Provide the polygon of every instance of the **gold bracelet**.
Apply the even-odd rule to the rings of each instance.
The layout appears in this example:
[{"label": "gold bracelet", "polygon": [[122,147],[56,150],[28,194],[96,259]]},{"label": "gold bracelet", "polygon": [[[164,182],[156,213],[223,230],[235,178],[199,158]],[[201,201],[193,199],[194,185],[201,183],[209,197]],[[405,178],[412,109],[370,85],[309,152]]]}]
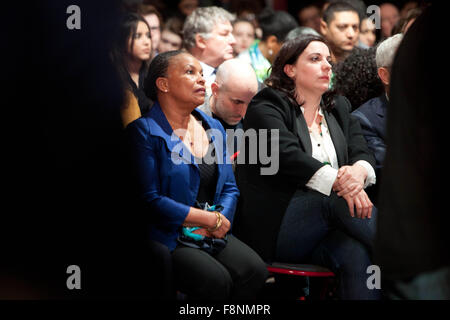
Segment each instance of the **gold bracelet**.
[{"label": "gold bracelet", "polygon": [[215,212],[217,218],[216,225],[211,229],[207,229],[207,231],[212,232],[216,231],[217,230],[221,227],[222,221],[221,215],[220,212],[214,211],[214,214]]}]

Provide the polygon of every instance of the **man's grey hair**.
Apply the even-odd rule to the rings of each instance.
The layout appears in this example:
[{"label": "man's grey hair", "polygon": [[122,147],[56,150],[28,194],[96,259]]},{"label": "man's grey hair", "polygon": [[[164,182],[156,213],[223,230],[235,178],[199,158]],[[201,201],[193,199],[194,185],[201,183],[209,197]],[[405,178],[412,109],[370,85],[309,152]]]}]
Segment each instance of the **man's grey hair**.
[{"label": "man's grey hair", "polygon": [[382,42],[377,46],[376,53],[376,63],[378,68],[383,67],[391,67],[397,50],[403,38],[403,34],[397,34],[388,38]]},{"label": "man's grey hair", "polygon": [[321,35],[315,30],[309,27],[301,26],[291,30],[286,36],[285,40],[283,41],[288,41],[304,35],[312,35],[321,37]]},{"label": "man's grey hair", "polygon": [[230,13],[224,9],[214,6],[208,7],[200,7],[196,9],[187,17],[183,27],[183,33],[184,45],[186,49],[191,49],[189,48],[195,47],[196,43],[195,38],[196,34],[200,34],[202,37],[207,38],[209,37],[214,27],[218,23],[225,22],[229,21],[231,23],[235,17]]}]

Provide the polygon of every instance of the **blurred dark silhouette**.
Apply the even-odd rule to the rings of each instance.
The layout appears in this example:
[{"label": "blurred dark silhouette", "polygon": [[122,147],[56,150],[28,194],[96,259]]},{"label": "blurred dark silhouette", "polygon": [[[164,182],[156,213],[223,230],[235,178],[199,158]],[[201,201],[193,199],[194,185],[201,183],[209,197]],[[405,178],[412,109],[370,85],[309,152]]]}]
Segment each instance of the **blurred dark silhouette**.
[{"label": "blurred dark silhouette", "polygon": [[418,18],[406,34],[398,50],[392,71],[390,101],[387,118],[387,150],[381,188],[381,200],[376,247],[376,263],[381,267],[383,286],[390,298],[413,299],[450,299],[450,234],[448,230],[450,219],[445,200],[449,193],[444,184],[448,181],[443,162],[443,149],[448,143],[449,134],[445,124],[448,112],[442,108],[436,98],[440,98],[445,90],[445,82],[430,81],[437,78],[436,70],[426,61],[432,61],[434,40],[430,35],[437,27],[438,18],[436,8],[431,6]]},{"label": "blurred dark silhouette", "polygon": [[[7,83],[4,98],[11,106],[7,109],[13,113],[4,117],[8,119],[7,140],[4,151],[6,163],[3,167],[6,172],[3,179],[6,186],[0,223],[0,240],[2,244],[2,257],[0,261],[0,281],[8,285],[0,285],[0,298],[53,298],[62,299],[122,297],[120,298],[163,296],[158,283],[165,275],[155,276],[153,268],[162,260],[153,260],[146,236],[147,220],[140,210],[127,170],[127,153],[123,141],[119,107],[123,101],[121,82],[111,62],[109,54],[121,8],[120,1],[76,1],[81,13],[81,29],[69,30],[65,24],[70,15],[66,11],[73,1],[44,1],[28,10],[17,7],[6,10],[2,24],[13,28],[2,43]],[[81,290],[67,290],[67,267],[71,265],[78,265],[81,270]],[[26,12],[26,23],[17,23],[15,12]]]}]

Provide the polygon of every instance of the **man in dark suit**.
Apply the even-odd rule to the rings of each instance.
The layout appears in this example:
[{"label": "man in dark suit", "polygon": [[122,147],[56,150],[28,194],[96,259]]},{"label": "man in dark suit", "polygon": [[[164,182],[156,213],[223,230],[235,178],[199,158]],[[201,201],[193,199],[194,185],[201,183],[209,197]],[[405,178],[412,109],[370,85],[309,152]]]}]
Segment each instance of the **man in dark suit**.
[{"label": "man in dark suit", "polygon": [[[380,172],[383,165],[386,149],[386,145],[385,141],[386,135],[386,117],[388,102],[389,88],[391,67],[397,50],[403,37],[401,33],[384,40],[378,47],[376,53],[376,59],[378,74],[385,88],[385,93],[378,97],[371,99],[362,105],[352,113],[359,121],[369,148],[373,153],[376,160],[376,164],[375,168],[378,181],[380,180]],[[378,196],[378,183],[368,190],[369,195],[375,203]]]}]

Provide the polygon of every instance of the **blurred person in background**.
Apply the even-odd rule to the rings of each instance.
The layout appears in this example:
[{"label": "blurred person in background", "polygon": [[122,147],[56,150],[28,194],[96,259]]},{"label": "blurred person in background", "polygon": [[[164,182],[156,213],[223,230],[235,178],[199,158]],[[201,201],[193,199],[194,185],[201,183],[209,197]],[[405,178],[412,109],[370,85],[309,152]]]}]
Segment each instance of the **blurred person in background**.
[{"label": "blurred person in background", "polygon": [[314,3],[312,4],[308,4],[299,10],[297,14],[300,27],[301,26],[308,27],[313,29],[318,32],[320,32],[320,27],[321,11],[319,7],[315,4]]},{"label": "blurred person in background", "polygon": [[265,8],[258,18],[258,22],[259,26],[262,30],[262,39],[254,42],[249,49],[241,53],[238,58],[243,59],[251,64],[257,76],[259,82],[263,83],[265,79],[269,76],[269,70],[277,54],[281,47],[286,36],[290,31],[298,26],[298,24],[292,16],[286,12],[282,11],[274,11],[269,8]]},{"label": "blurred person in background", "polygon": [[382,39],[389,37],[392,35],[392,30],[399,20],[400,18],[399,10],[398,9],[394,4],[390,3],[384,3],[380,5],[381,30],[381,35]]},{"label": "blurred person in background", "polygon": [[359,37],[359,41],[358,46],[362,48],[369,48],[374,46],[376,42],[376,27],[372,19],[366,18],[364,18],[361,23]]},{"label": "blurred person in background", "polygon": [[144,5],[140,5],[138,13],[142,15],[147,22],[150,28],[152,40],[153,47],[154,49],[151,58],[154,58],[158,53],[158,49],[161,36],[161,26],[163,22],[161,14],[157,11],[155,7],[151,5],[146,5],[142,4]]},{"label": "blurred person in background", "polygon": [[170,17],[166,22],[161,33],[161,38],[158,50],[159,53],[175,50],[180,50],[182,47],[183,38],[182,40],[182,30],[183,22],[179,18],[175,17]]},{"label": "blurred person in background", "polygon": [[255,40],[255,28],[252,22],[242,19],[238,19],[233,22],[233,34],[236,40],[236,42],[233,47],[235,55],[236,56],[242,52],[248,49]]}]

